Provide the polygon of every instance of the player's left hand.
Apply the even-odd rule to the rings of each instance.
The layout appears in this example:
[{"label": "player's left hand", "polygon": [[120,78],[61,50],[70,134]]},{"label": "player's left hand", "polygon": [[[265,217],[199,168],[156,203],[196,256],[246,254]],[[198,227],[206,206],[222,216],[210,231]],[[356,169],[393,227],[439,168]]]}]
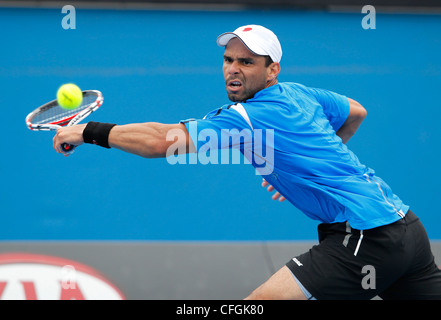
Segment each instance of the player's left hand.
[{"label": "player's left hand", "polygon": [[[277,201],[282,202],[286,200],[286,198],[281,195],[277,190],[273,195],[272,198],[274,200],[279,200]],[[271,185],[264,179],[263,179],[262,183],[262,187],[267,187],[268,192],[271,192],[275,190],[275,188]]]}]

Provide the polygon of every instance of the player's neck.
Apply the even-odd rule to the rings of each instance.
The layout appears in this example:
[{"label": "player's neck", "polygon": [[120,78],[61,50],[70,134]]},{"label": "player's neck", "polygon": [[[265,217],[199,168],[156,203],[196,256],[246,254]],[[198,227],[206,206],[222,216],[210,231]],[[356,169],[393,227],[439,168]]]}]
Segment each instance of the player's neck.
[{"label": "player's neck", "polygon": [[271,86],[276,85],[278,82],[277,78],[273,78],[275,79],[268,81],[265,87],[266,88],[270,87]]}]

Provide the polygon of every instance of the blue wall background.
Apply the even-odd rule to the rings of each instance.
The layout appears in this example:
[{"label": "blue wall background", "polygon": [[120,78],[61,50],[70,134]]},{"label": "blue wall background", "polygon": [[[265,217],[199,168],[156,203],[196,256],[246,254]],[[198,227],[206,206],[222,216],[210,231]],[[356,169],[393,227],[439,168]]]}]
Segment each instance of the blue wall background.
[{"label": "blue wall background", "polygon": [[250,165],[169,165],[165,159],[147,160],[115,150],[108,150],[92,146],[83,146],[67,159],[52,150],[52,133],[31,132],[25,127],[24,118],[31,110],[53,98],[59,85],[73,81],[83,89],[101,89],[105,98],[104,106],[91,116],[89,120],[120,123],[155,121],[169,123],[192,117],[202,117],[209,111],[227,102],[221,71],[223,50],[215,45],[215,39],[221,33],[246,24],[263,24],[278,34],[284,51],[280,81],[292,81],[336,91],[360,101],[368,111],[368,116],[357,134],[348,144],[364,163],[376,171],[425,223],[431,239],[441,239],[439,195],[441,143],[439,123],[441,116],[440,88],[441,80],[441,15],[377,14],[375,31],[361,28],[362,13],[333,13],[304,11],[150,11],[76,10],[76,30],[63,30],[61,9],[0,9],[1,48],[0,53],[0,104],[2,108],[1,169],[1,240],[312,240],[316,239],[316,222],[310,220],[288,203],[273,202],[266,190],[260,187],[261,180]]}]

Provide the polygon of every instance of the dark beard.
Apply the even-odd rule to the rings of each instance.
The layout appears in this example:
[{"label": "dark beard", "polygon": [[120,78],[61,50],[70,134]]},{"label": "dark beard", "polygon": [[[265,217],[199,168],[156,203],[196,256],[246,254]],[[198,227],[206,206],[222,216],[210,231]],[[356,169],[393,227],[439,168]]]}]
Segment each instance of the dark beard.
[{"label": "dark beard", "polygon": [[245,91],[243,95],[244,97],[242,98],[235,95],[237,94],[227,92],[228,97],[230,101],[238,103],[239,102],[244,102],[249,99],[253,98],[257,92],[258,92],[265,88],[261,88],[254,92],[249,92]]}]

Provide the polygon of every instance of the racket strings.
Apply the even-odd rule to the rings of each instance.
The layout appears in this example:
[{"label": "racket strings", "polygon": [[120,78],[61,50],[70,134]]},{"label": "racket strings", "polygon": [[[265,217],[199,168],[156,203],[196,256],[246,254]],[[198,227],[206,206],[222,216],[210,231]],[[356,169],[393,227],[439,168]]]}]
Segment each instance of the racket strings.
[{"label": "racket strings", "polygon": [[96,101],[96,95],[84,95],[82,103],[79,107],[71,110],[65,109],[59,106],[56,101],[53,102],[41,108],[40,112],[37,113],[31,120],[32,123],[37,124],[55,123],[59,122],[60,125],[62,125],[65,119],[66,122],[83,110],[87,108]]}]

